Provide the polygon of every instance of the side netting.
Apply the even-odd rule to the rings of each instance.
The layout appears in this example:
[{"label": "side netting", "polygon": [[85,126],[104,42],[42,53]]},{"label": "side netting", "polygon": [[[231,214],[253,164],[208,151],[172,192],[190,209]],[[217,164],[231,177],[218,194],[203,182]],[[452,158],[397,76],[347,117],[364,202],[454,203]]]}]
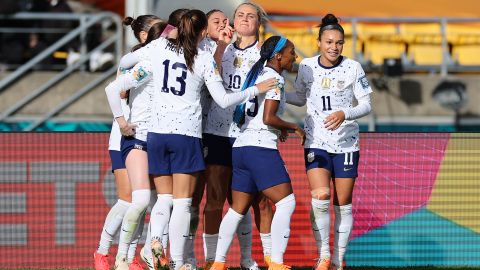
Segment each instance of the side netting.
[{"label": "side netting", "polygon": [[[438,266],[480,266],[480,165],[480,133],[362,133],[359,173],[355,188],[353,205],[354,227],[346,257],[347,266],[365,266],[396,267],[429,265]],[[93,253],[97,247],[105,216],[116,200],[115,186],[107,149],[108,143],[108,133],[0,133],[0,268],[91,268],[93,264]],[[297,206],[292,221],[291,236],[285,259],[287,264],[297,266],[312,266],[317,255],[309,218],[310,194],[304,166],[303,151],[297,138],[290,138],[287,142],[281,144],[280,149],[289,171],[297,200]],[[259,262],[263,262],[259,232],[254,228],[253,243],[254,258]],[[194,251],[199,261],[203,261],[201,217]],[[236,239],[229,255],[229,265],[239,267],[239,251]],[[110,254],[117,254],[115,244]]]}]

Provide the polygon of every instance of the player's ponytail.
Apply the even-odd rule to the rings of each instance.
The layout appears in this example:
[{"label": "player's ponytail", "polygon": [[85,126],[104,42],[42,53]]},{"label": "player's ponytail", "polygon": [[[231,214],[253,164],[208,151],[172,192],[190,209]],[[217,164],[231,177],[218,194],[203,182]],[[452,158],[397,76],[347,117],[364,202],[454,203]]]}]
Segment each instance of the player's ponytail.
[{"label": "player's ponytail", "polygon": [[176,45],[177,54],[183,50],[183,52],[187,66],[190,71],[193,71],[193,67],[196,55],[198,54],[198,50],[197,50],[199,38],[202,33],[202,31],[206,29],[208,22],[206,16],[202,11],[198,10],[190,10],[183,15],[180,21],[178,28],[178,35],[177,40],[173,41]]},{"label": "player's ponytail", "polygon": [[[248,88],[254,85],[259,75],[262,71],[266,62],[275,56],[275,54],[281,52],[287,43],[287,39],[283,37],[279,36],[272,36],[266,40],[263,44],[261,48],[260,55],[260,59],[254,64],[249,72],[248,71],[247,77],[242,87],[241,92]],[[245,115],[245,102],[236,106],[235,111],[233,117],[233,121],[239,126],[243,124]]]}]

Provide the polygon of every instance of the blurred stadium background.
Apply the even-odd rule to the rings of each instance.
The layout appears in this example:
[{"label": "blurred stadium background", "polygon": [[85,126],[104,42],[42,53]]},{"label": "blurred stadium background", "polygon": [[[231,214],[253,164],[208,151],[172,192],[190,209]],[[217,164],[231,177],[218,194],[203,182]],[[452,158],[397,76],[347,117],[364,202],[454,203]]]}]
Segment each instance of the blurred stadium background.
[{"label": "blurred stadium background", "polygon": [[[279,33],[295,42],[300,59],[317,54],[318,24],[325,13],[333,13],[341,18],[346,32],[344,54],[361,62],[374,89],[372,114],[360,120],[362,135],[362,156],[354,202],[355,227],[346,259],[349,266],[403,267],[418,266],[459,267],[480,267],[480,133],[480,11],[480,0],[412,0],[392,1],[370,0],[301,0],[289,1],[257,0],[269,15],[270,22],[262,29],[262,38]],[[110,127],[112,119],[104,91],[106,84],[113,79],[118,59],[135,44],[132,33],[121,25],[122,17],[153,13],[165,19],[176,8],[220,9],[230,16],[240,0],[124,0],[98,0],[66,1],[72,11],[54,12],[37,8],[40,0],[2,0],[0,6],[0,148],[0,268],[87,268],[92,266],[92,254],[96,246],[105,215],[115,199],[115,191],[107,151],[108,133]],[[308,214],[308,193],[301,149],[296,140],[290,140],[280,148],[290,170],[299,200],[292,227],[294,233],[287,251],[286,262],[296,266],[312,266],[316,255]],[[301,123],[306,110],[290,107],[286,114],[290,119]],[[20,133],[24,131],[74,131],[83,133]],[[238,265],[238,248],[233,248],[230,256],[233,265]],[[198,259],[202,258],[201,239],[196,244]],[[254,255],[261,261],[258,236]],[[296,75],[292,73],[285,75],[291,83]]]}]

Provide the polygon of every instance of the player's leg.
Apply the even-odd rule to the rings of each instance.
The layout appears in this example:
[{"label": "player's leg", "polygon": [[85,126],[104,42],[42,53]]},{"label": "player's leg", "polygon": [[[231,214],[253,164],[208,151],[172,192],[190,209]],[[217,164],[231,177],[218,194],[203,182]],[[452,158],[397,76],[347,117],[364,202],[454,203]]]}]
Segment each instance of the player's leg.
[{"label": "player's leg", "polygon": [[227,195],[229,191],[232,171],[231,167],[213,164],[208,164],[204,173],[206,180],[206,203],[204,209],[204,235],[203,233],[205,261],[209,264],[209,263],[214,261],[218,238],[219,227],[222,220],[223,209]]},{"label": "player's leg", "polygon": [[[146,151],[133,148],[124,147],[129,144],[122,145],[122,152],[126,153],[125,162],[132,189],[132,202],[123,219],[118,250],[116,260],[116,265],[118,266],[117,262],[123,265],[122,261],[126,259],[129,246],[134,237],[134,234],[147,208],[150,201],[150,183],[148,173],[148,160]],[[129,151],[124,151],[123,147],[129,149]],[[133,145],[137,143],[132,141]]]},{"label": "player's leg", "polygon": [[352,196],[356,177],[358,176],[358,171],[359,151],[355,152],[335,155],[334,162],[334,171],[335,177],[333,182],[334,186],[333,199],[335,215],[334,229],[335,229],[334,249],[332,259],[331,269],[342,269],[344,265],[344,257],[347,247],[349,239],[353,226],[352,203]]},{"label": "player's leg", "polygon": [[120,151],[110,151],[110,154],[112,162],[112,168],[115,178],[117,194],[118,200],[112,207],[106,217],[99,242],[98,248],[94,254],[94,264],[96,270],[105,270],[110,269],[110,265],[108,261],[108,253],[114,236],[118,231],[121,225],[124,216],[131,202],[131,188],[130,183],[123,159],[122,160]]},{"label": "player's leg", "polygon": [[249,209],[254,199],[254,194],[245,192],[237,191],[232,191],[232,196],[233,202],[231,207],[226,214],[222,220],[219,231],[219,236],[217,246],[215,261],[212,266],[210,270],[222,270],[226,269],[225,265],[228,252],[234,236],[237,230],[239,224],[243,219],[245,214],[249,214]]},{"label": "player's leg", "polygon": [[261,193],[258,193],[257,197],[252,206],[254,211],[255,221],[257,228],[260,234],[264,256],[264,261],[267,267],[269,266],[271,255],[272,242],[271,241],[271,227],[273,216],[273,212],[270,200]]},{"label": "player's leg", "polygon": [[202,200],[205,188],[205,177],[203,173],[200,173],[199,177],[198,177],[193,196],[192,201],[191,212],[190,229],[189,238],[186,240],[184,254],[184,261],[192,266],[194,270],[197,268],[197,260],[194,251],[194,241],[196,237],[196,232],[198,227],[199,221],[199,207]]},{"label": "player's leg", "polygon": [[329,243],[330,227],[330,201],[331,193],[330,188],[332,164],[331,157],[326,151],[318,149],[305,149],[305,160],[307,172],[307,177],[309,182],[311,194],[311,217],[312,227],[319,254],[319,259],[314,267],[317,270],[327,270],[330,264],[331,258]]}]

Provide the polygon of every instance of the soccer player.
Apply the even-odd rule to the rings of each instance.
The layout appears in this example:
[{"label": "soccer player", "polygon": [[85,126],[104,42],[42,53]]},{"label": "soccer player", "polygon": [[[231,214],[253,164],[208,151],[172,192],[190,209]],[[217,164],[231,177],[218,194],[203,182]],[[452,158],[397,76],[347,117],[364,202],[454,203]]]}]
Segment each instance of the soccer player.
[{"label": "soccer player", "polygon": [[174,39],[159,38],[133,53],[140,61],[150,60],[152,64],[152,76],[155,86],[155,90],[152,101],[152,115],[147,136],[149,173],[153,175],[156,186],[160,193],[173,193],[173,206],[169,226],[171,268],[175,270],[188,268],[192,266],[184,264],[184,250],[185,240],[189,237],[190,209],[194,188],[199,172],[205,169],[201,140],[201,117],[200,94],[203,84],[207,85],[208,90],[215,102],[220,104],[224,107],[241,103],[253,98],[256,94],[263,93],[275,86],[276,81],[272,79],[238,93],[226,93],[223,87],[221,78],[211,54],[198,50],[199,42],[206,36],[207,18],[201,10],[190,10],[182,16],[178,29],[178,37]]},{"label": "soccer player", "polygon": [[[341,55],[344,42],[344,31],[337,18],[331,14],[327,14],[322,20],[319,31],[318,42],[320,50],[320,55],[304,59],[300,64],[295,84],[296,92],[287,96],[287,102],[301,106],[307,103],[307,112],[305,120],[306,141],[304,151],[307,176],[310,186],[312,198],[312,223],[319,253],[319,259],[314,268],[318,270],[324,270],[328,269],[339,270],[343,269],[343,260],[353,224],[352,207],[352,196],[355,180],[358,175],[359,149],[359,127],[355,120],[366,115],[371,111],[370,98],[371,88],[360,64]],[[335,237],[333,256],[331,256],[329,247],[330,215],[329,209],[332,193],[335,213],[334,233]],[[352,106],[353,96],[358,101],[358,105]],[[333,181],[333,193],[329,188]]]},{"label": "soccer player", "polygon": [[[192,200],[190,230],[190,236],[186,241],[184,255],[185,262],[191,264],[194,270],[197,268],[197,260],[194,251],[194,242],[199,221],[199,207],[202,200],[205,187],[205,174],[201,173],[197,182],[196,185]],[[206,15],[208,20],[207,35],[199,44],[199,49],[208,52],[213,55],[215,51],[220,32],[226,27],[227,22],[227,18],[223,12],[216,9],[214,9],[206,13]],[[204,131],[207,120],[208,112],[212,103],[212,99],[207,90],[205,85],[205,89],[201,91],[201,100],[200,100],[202,111],[202,131]]]},{"label": "soccer player", "polygon": [[287,246],[290,233],[290,222],[295,206],[295,200],[289,176],[284,163],[277,148],[277,141],[286,139],[288,130],[293,130],[304,142],[305,132],[296,124],[284,121],[279,116],[283,113],[285,105],[284,79],[281,75],[282,71],[287,70],[291,71],[297,57],[293,43],[280,36],[273,36],[266,40],[261,48],[260,57],[249,72],[242,88],[244,89],[252,84],[257,80],[264,80],[268,78],[276,78],[278,82],[277,87],[263,95],[259,95],[242,106],[237,106],[234,119],[236,123],[244,123],[238,136],[233,146],[233,167],[232,194],[233,204],[221,222],[215,260],[210,270],[225,270],[226,257],[236,229],[251,205],[257,193],[261,192],[275,203],[276,209],[271,226],[272,242],[271,259],[268,270],[288,270],[289,266],[284,265],[283,256]]},{"label": "soccer player", "polygon": [[[106,88],[107,95],[109,103],[115,118],[119,125],[123,136],[122,141],[122,156],[125,161],[132,188],[132,203],[123,219],[119,245],[116,261],[116,269],[128,269],[125,253],[126,249],[132,240],[134,232],[137,230],[141,232],[143,228],[144,215],[150,201],[151,192],[148,171],[147,146],[146,140],[148,124],[151,117],[151,102],[154,90],[154,85],[149,70],[151,70],[151,62],[147,61],[142,61],[112,82]],[[155,24],[150,28],[147,40],[142,44],[133,48],[135,50],[149,43],[153,40],[159,38],[161,34],[167,25],[164,21]],[[128,122],[124,119],[119,94],[127,89],[130,89],[129,99],[130,113]],[[159,261],[155,260],[146,260],[150,268],[158,268]],[[164,218],[164,223],[168,223],[169,217],[169,213]],[[169,262],[164,255],[163,265]],[[158,196],[160,200],[162,196]]]},{"label": "soccer player", "polygon": [[[205,173],[207,190],[206,203],[204,211],[204,242],[205,256],[207,263],[207,270],[214,260],[220,223],[221,222],[224,203],[230,190],[232,171],[232,146],[240,130],[232,120],[234,106],[222,108],[213,103],[209,110],[204,135],[204,141],[207,167]],[[260,25],[265,21],[266,14],[258,5],[250,3],[243,3],[238,6],[234,13],[234,30],[227,24],[219,37],[215,58],[221,70],[224,86],[229,92],[239,92],[247,74],[255,62],[260,58],[259,31]],[[258,227],[260,232],[265,257],[267,262],[270,254],[271,243],[270,230],[272,215],[270,203],[260,195],[258,199],[253,205]],[[241,269],[258,270],[258,265],[251,257],[252,239],[252,224],[251,215],[247,214],[240,224],[237,233],[239,241],[241,254]],[[236,35],[235,43],[231,42]]]},{"label": "soccer player", "polygon": [[[117,121],[113,120],[109,143],[109,150],[112,166],[112,170],[115,176],[118,198],[117,202],[110,210],[107,216],[103,227],[98,249],[94,254],[94,262],[96,270],[105,270],[110,269],[108,258],[108,251],[114,236],[120,227],[126,212],[130,205],[132,195],[132,191],[125,164],[121,152],[121,140],[122,136]],[[145,42],[147,37],[147,33],[152,25],[162,20],[154,15],[143,15],[134,19],[131,17],[126,17],[123,22],[126,25],[130,25],[137,40],[141,43]],[[138,238],[135,238],[131,244],[128,253],[128,259],[131,263],[132,267],[140,266],[134,257]],[[125,118],[128,120],[129,108],[122,99],[122,105]]]}]

